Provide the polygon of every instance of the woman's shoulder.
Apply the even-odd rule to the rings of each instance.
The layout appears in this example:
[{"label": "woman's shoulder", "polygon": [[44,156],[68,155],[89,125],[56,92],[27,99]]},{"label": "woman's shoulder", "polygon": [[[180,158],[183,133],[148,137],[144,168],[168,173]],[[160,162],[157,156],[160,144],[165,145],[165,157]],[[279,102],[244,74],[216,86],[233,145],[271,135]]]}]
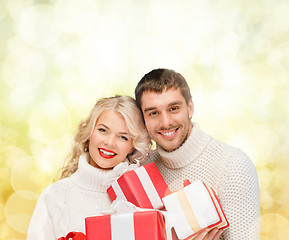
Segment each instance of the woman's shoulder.
[{"label": "woman's shoulder", "polygon": [[50,184],[50,185],[45,188],[40,197],[45,199],[50,198],[56,198],[61,199],[63,195],[64,197],[66,192],[70,187],[71,183],[71,181],[69,178],[65,178],[60,180],[59,180]]}]

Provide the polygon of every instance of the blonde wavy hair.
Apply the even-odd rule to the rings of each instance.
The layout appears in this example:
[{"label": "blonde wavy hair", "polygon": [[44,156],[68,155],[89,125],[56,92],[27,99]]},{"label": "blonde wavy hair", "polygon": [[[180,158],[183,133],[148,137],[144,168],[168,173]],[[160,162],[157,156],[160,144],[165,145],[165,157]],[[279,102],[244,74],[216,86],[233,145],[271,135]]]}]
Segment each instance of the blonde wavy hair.
[{"label": "blonde wavy hair", "polygon": [[68,177],[75,172],[78,168],[78,164],[80,155],[84,153],[89,151],[88,147],[89,145],[89,138],[94,130],[96,122],[99,117],[103,111],[108,110],[114,110],[120,113],[124,117],[129,133],[133,140],[134,151],[130,154],[127,157],[130,162],[135,162],[135,160],[142,162],[146,161],[151,150],[151,141],[143,121],[141,112],[138,108],[134,99],[128,96],[118,96],[99,99],[94,106],[86,120],[83,121],[79,124],[77,132],[74,138],[74,142],[71,151],[67,157],[66,161],[66,165],[61,169],[60,179]]}]

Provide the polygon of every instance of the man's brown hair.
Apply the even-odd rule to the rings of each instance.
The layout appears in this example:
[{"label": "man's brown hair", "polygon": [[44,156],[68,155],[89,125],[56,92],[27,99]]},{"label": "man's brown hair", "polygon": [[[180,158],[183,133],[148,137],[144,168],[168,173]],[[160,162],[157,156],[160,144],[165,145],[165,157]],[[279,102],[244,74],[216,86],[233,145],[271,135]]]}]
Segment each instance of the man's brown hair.
[{"label": "man's brown hair", "polygon": [[187,104],[192,99],[189,87],[185,79],[181,74],[176,72],[172,70],[159,68],[160,69],[155,69],[148,73],[144,75],[144,77],[140,80],[135,89],[135,97],[137,105],[141,110],[141,98],[143,93],[147,91],[155,92],[157,93],[161,93],[165,90],[174,89],[180,89],[181,93],[185,99]]}]

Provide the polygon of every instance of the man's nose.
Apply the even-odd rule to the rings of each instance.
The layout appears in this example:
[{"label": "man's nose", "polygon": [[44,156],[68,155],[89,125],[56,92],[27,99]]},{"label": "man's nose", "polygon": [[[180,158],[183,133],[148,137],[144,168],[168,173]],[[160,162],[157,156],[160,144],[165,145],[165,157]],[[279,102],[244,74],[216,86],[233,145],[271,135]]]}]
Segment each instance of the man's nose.
[{"label": "man's nose", "polygon": [[172,121],[171,116],[167,113],[163,113],[161,114],[160,123],[162,128],[169,128],[171,125]]}]

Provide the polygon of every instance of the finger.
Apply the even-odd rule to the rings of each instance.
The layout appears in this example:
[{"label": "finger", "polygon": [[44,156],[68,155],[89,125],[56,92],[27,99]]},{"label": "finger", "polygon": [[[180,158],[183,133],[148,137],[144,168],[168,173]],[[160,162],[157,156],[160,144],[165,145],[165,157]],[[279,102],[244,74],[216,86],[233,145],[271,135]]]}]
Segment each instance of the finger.
[{"label": "finger", "polygon": [[210,230],[204,239],[205,240],[213,240],[215,236],[218,232],[218,230],[219,229],[215,228],[211,230]]},{"label": "finger", "polygon": [[223,230],[219,230],[212,240],[218,240],[220,236],[223,232]]},{"label": "finger", "polygon": [[192,239],[194,240],[204,240],[206,236],[207,232],[206,231],[202,231],[202,232],[198,234],[195,238]]}]

